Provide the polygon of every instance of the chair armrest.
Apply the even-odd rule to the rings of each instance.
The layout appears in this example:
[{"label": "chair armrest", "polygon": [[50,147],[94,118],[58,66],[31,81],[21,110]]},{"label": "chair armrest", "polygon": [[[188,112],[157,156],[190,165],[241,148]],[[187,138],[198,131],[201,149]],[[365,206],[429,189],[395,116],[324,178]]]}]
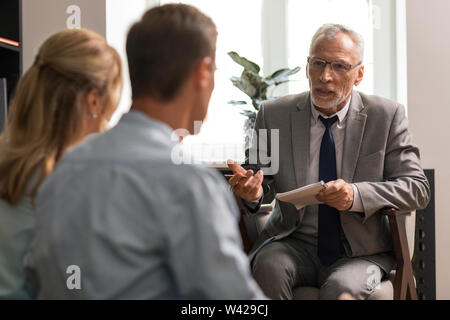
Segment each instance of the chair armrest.
[{"label": "chair armrest", "polygon": [[411,213],[407,211],[399,211],[393,208],[386,208],[379,210],[380,214],[388,216],[392,237],[393,247],[397,264],[394,285],[394,300],[418,300],[417,294],[409,251],[405,226],[404,219],[399,219],[403,216]]},{"label": "chair armrest", "polygon": [[241,199],[236,196],[236,201],[238,201],[238,205],[240,210],[241,215],[239,223],[239,227],[243,243],[244,252],[248,254],[251,250],[256,239],[259,234],[260,233],[265,221],[269,218],[273,210],[273,204],[264,204],[260,206],[259,210],[255,213],[248,213],[243,204]]},{"label": "chair armrest", "polygon": [[384,208],[380,210],[379,209],[379,213],[383,215],[390,216],[397,216],[408,215],[412,213],[409,211],[402,211],[392,208]]}]

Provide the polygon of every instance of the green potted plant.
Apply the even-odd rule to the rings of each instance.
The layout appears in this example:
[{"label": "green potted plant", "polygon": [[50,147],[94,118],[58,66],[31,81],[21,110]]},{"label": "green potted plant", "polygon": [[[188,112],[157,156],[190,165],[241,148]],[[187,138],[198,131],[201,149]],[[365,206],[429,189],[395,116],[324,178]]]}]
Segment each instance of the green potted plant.
[{"label": "green potted plant", "polygon": [[[256,115],[259,110],[262,102],[276,98],[274,97],[268,97],[268,89],[290,81],[288,77],[300,71],[300,66],[293,69],[285,68],[276,71],[269,76],[263,77],[259,74],[260,70],[259,65],[232,51],[227,54],[238,64],[245,68],[244,69],[240,77],[233,77],[230,79],[233,85],[239,89],[247,95],[251,101],[252,109],[242,109],[241,114],[247,117],[244,125],[245,139],[245,149],[247,149],[250,143],[250,140],[255,123]],[[238,106],[249,105],[248,101],[239,101],[233,100],[228,102],[229,104]]]}]

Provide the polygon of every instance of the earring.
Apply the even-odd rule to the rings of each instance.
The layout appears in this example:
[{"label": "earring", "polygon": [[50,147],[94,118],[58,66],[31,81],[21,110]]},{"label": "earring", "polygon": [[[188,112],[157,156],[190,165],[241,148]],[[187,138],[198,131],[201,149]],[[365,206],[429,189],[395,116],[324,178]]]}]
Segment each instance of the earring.
[{"label": "earring", "polygon": [[92,113],[88,115],[90,116],[89,117],[93,119],[96,119],[97,117],[97,113]]}]

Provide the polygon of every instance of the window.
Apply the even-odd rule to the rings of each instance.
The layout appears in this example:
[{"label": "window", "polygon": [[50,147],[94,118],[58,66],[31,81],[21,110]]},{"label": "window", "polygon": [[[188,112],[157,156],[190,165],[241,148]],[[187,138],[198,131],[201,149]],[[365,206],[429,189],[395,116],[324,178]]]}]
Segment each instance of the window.
[{"label": "window", "polygon": [[[241,55],[261,65],[263,60],[261,42],[261,21],[262,0],[233,0],[221,1],[199,0],[181,1],[196,7],[213,19],[218,29],[218,34],[216,60],[217,69],[215,79],[215,89],[212,95],[207,117],[198,135],[189,137],[183,142],[191,151],[195,159],[199,159],[208,162],[222,162],[229,158],[244,161],[244,154],[243,150],[244,142],[243,129],[245,117],[239,113],[241,109],[237,106],[229,105],[228,100],[246,100],[246,95],[233,86],[230,80],[231,76],[240,76],[243,68],[233,62],[227,53],[231,51],[236,51]],[[161,4],[168,3],[173,1],[161,1]]]},{"label": "window", "polygon": [[368,1],[356,0],[320,0],[308,1],[288,0],[287,4],[288,18],[288,40],[287,44],[288,60],[289,66],[302,66],[302,71],[298,81],[290,82],[289,91],[291,93],[303,92],[309,89],[308,82],[305,75],[306,61],[308,55],[311,38],[320,26],[327,23],[338,23],[348,26],[362,35],[365,41],[365,53],[364,57],[365,71],[364,79],[357,89],[368,94],[373,94],[373,33],[370,5]]},{"label": "window", "polygon": [[[231,85],[230,77],[241,75],[242,68],[231,60],[227,53],[232,50],[262,66],[261,74],[267,75],[280,68],[300,66],[303,70],[291,77],[292,82],[279,86],[272,94],[276,96],[299,93],[308,90],[308,82],[305,75],[306,60],[311,39],[316,30],[324,23],[340,23],[348,26],[361,33],[365,40],[365,77],[358,90],[370,94],[377,94],[404,102],[406,84],[400,62],[405,63],[405,54],[398,42],[402,37],[397,39],[402,15],[401,4],[405,0],[398,0],[394,2],[378,0],[277,0],[186,0],[181,2],[195,6],[212,18],[216,24],[219,34],[217,43],[215,89],[211,98],[208,115],[198,135],[185,138],[184,143],[192,152],[195,159],[207,162],[223,162],[230,158],[239,161],[244,160],[244,123],[246,118],[240,114],[241,108],[227,103],[231,100],[248,100],[247,96]],[[125,87],[120,109],[115,116],[116,121],[129,106],[131,98],[126,66],[125,41],[129,26],[141,16],[145,10],[151,6],[173,2],[164,0],[133,0],[133,7],[120,0],[108,0],[108,39],[119,51],[123,58],[125,69]]]},{"label": "window", "polygon": [[[324,23],[341,23],[353,28],[362,34],[366,41],[365,60],[365,78],[359,89],[368,93],[373,93],[373,83],[372,30],[369,1],[353,0],[317,0],[311,1],[285,0],[219,1],[199,0],[181,1],[193,5],[212,17],[216,24],[219,32],[217,51],[217,60],[216,87],[212,97],[208,116],[198,136],[186,138],[185,143],[194,154],[194,158],[209,162],[222,162],[229,158],[239,161],[243,160],[244,133],[243,128],[245,118],[239,112],[239,107],[227,105],[228,100],[249,100],[246,96],[230,84],[229,77],[240,75],[242,68],[236,65],[227,55],[227,51],[235,51],[260,65],[264,76],[280,68],[301,66],[302,70],[290,79],[294,80],[287,85],[281,86],[272,94],[279,95],[302,92],[309,89],[305,74],[306,56],[308,56],[310,40],[315,31]],[[171,1],[160,1],[165,4]]]}]

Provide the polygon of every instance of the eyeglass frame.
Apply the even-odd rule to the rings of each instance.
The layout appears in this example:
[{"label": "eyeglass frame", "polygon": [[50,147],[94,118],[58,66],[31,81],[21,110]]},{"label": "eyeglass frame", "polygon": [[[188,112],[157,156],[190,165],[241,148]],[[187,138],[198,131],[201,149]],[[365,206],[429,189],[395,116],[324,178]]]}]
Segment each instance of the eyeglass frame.
[{"label": "eyeglass frame", "polygon": [[316,58],[309,56],[307,58],[307,62],[309,66],[310,64],[310,60],[312,59],[316,59],[324,62],[325,64],[325,66],[321,69],[324,70],[328,64],[330,64],[331,70],[336,73],[338,73],[332,66],[333,63],[339,63],[347,67],[348,68],[344,70],[345,72],[346,73],[351,72],[350,71],[359,66],[362,64],[362,61],[358,62],[360,63],[352,64],[348,64],[344,62],[340,61],[331,61],[331,62],[321,58]]}]

